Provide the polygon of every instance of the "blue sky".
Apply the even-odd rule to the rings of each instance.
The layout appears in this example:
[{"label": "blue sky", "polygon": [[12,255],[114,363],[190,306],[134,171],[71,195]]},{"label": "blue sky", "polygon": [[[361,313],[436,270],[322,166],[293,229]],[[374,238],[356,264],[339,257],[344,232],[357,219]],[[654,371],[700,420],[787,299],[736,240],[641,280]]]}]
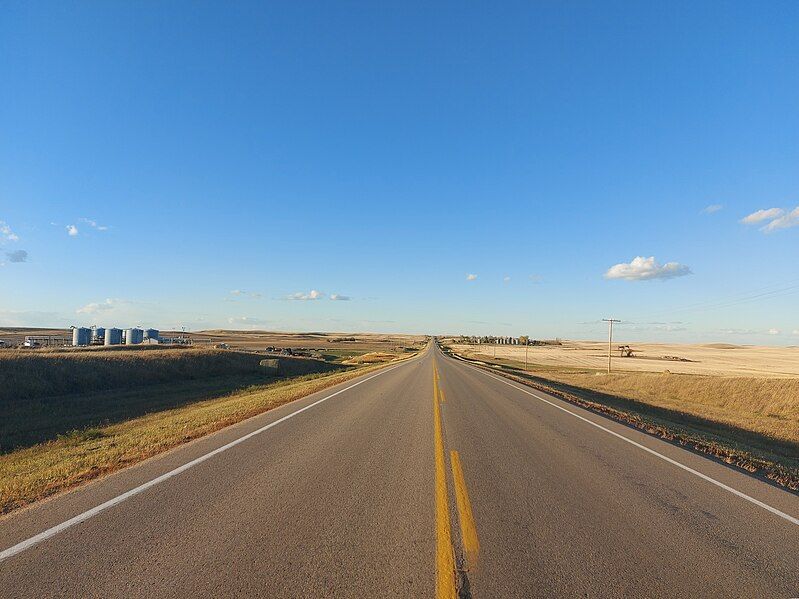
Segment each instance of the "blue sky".
[{"label": "blue sky", "polygon": [[799,344],[799,48],[797,3],[677,2],[333,3],[10,3],[4,3],[0,28],[0,246],[0,326],[89,324],[400,332],[528,333],[538,337],[603,338],[602,316],[621,317],[620,335],[639,340]]}]

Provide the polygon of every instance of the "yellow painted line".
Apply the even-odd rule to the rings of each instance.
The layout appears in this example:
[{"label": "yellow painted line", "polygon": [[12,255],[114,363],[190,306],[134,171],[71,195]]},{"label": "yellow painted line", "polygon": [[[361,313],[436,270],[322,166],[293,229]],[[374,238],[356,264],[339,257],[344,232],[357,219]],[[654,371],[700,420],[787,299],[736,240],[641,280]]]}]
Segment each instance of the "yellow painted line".
[{"label": "yellow painted line", "polygon": [[445,396],[443,390],[440,386],[440,376],[438,372],[437,367],[434,366],[434,387],[435,385],[434,393],[437,397],[439,402],[444,403],[445,401]]},{"label": "yellow painted line", "polygon": [[451,529],[447,488],[445,457],[440,409],[438,398],[437,372],[434,371],[434,439],[435,461],[435,490],[436,524],[436,598],[441,599],[455,599],[456,593],[454,554],[451,537]]},{"label": "yellow painted line", "polygon": [[458,452],[453,449],[450,453],[456,500],[459,516],[460,527],[463,546],[468,565],[470,569],[474,569],[476,565],[479,549],[479,542],[468,493]]}]

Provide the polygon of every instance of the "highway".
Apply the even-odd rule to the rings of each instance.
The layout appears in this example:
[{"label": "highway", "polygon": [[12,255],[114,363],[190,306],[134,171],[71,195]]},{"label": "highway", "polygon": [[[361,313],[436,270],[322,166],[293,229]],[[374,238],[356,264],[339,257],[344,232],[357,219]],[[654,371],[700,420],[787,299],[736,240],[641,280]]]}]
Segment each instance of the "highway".
[{"label": "highway", "polygon": [[796,597],[799,593],[799,496],[657,438],[448,357],[432,345],[417,357],[299,400],[0,520],[0,597],[470,597]]}]

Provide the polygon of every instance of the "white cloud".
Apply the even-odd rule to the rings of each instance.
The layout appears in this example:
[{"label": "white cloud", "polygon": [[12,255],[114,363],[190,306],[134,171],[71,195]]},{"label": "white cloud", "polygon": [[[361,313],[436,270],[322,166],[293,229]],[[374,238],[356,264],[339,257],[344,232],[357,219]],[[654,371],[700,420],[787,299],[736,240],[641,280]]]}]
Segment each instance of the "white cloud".
[{"label": "white cloud", "polygon": [[80,218],[79,221],[87,224],[91,227],[99,231],[106,231],[110,227],[103,225],[99,225],[95,220],[84,218]]},{"label": "white cloud", "polygon": [[503,282],[507,283],[511,281],[511,277],[510,276],[506,276],[503,278]]},{"label": "white cloud", "polygon": [[17,251],[6,252],[6,255],[11,263],[18,263],[27,262],[28,252],[24,250],[15,250]]},{"label": "white cloud", "polygon": [[778,335],[782,332],[779,329],[775,328],[771,328],[766,332],[770,335]]},{"label": "white cloud", "polygon": [[81,314],[87,314],[91,315],[112,310],[120,306],[120,305],[130,303],[127,300],[115,298],[107,298],[104,302],[90,303],[76,310],[76,313]]},{"label": "white cloud", "polygon": [[68,225],[65,227],[68,233],[68,235],[74,237],[78,235],[78,228],[74,225]]},{"label": "white cloud", "polygon": [[468,281],[473,281],[477,279],[479,275],[475,274],[467,274],[466,279]]},{"label": "white cloud", "polygon": [[773,220],[761,229],[763,232],[771,232],[776,230],[799,226],[799,205],[791,211]]},{"label": "white cloud", "polygon": [[706,214],[712,214],[717,212],[723,209],[723,205],[721,204],[711,204],[702,209],[701,213]]},{"label": "white cloud", "polygon": [[230,294],[236,296],[245,296],[250,297],[255,299],[259,299],[263,297],[261,293],[244,291],[244,290],[235,289],[230,291]]},{"label": "white cloud", "polygon": [[351,297],[345,295],[337,294],[331,294],[329,297],[330,300],[337,301],[350,301]]},{"label": "white cloud", "polygon": [[768,209],[762,209],[750,214],[739,221],[744,224],[756,224],[766,220],[770,220],[783,216],[784,210],[780,208],[770,208]]},{"label": "white cloud", "polygon": [[307,293],[299,292],[288,295],[286,299],[291,300],[297,300],[301,301],[316,300],[322,299],[325,295],[324,293],[317,290],[312,290]]},{"label": "white cloud", "polygon": [[796,329],[792,331],[792,335],[794,335],[799,336],[799,329]]},{"label": "white cloud", "polygon": [[12,230],[8,224],[4,221],[0,221],[0,240],[16,242],[19,238]]},{"label": "white cloud", "polygon": [[663,280],[688,275],[692,273],[689,267],[675,262],[669,262],[662,265],[656,262],[654,256],[647,258],[638,256],[629,263],[623,263],[617,264],[609,268],[604,276],[608,279],[645,280],[659,279]]},{"label": "white cloud", "polygon": [[539,275],[533,274],[529,276],[529,280],[533,283],[537,284],[542,282],[543,278]]}]

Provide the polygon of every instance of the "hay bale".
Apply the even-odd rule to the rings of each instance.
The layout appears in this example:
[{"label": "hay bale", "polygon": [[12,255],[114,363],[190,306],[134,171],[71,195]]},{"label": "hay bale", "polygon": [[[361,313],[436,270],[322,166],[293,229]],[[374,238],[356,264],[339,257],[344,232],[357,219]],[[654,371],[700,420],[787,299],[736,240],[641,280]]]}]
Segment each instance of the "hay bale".
[{"label": "hay bale", "polygon": [[280,361],[277,359],[265,359],[258,362],[261,369],[265,371],[269,374],[272,374],[276,376],[280,374]]}]

